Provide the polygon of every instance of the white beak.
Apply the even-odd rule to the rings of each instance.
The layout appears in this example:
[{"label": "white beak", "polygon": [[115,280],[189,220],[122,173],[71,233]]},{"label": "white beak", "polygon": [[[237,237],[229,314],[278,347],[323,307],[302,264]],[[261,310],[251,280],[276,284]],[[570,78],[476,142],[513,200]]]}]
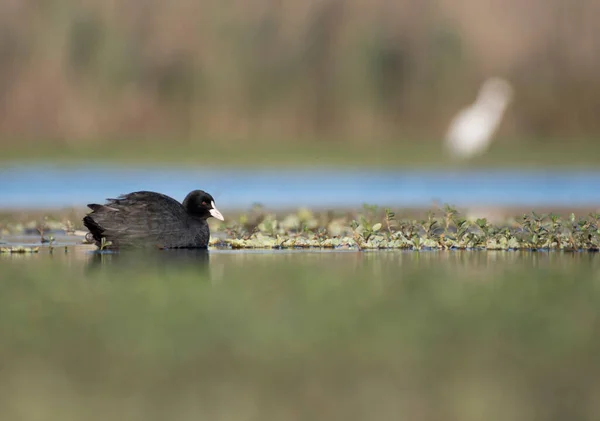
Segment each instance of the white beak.
[{"label": "white beak", "polygon": [[224,221],[224,218],[220,212],[215,206],[214,201],[211,202],[212,209],[209,210],[211,216],[219,220]]}]

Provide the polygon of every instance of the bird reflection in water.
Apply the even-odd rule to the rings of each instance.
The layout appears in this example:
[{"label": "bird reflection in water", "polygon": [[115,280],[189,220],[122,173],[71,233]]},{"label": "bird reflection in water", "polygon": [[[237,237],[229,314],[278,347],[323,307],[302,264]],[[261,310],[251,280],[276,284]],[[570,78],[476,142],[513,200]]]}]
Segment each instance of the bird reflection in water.
[{"label": "bird reflection in water", "polygon": [[132,276],[157,275],[167,278],[176,278],[184,272],[197,274],[199,278],[213,279],[218,277],[210,271],[210,252],[205,249],[182,249],[160,250],[137,249],[135,250],[122,250],[118,252],[94,252],[90,254],[86,272],[90,275],[105,274],[123,279]]}]

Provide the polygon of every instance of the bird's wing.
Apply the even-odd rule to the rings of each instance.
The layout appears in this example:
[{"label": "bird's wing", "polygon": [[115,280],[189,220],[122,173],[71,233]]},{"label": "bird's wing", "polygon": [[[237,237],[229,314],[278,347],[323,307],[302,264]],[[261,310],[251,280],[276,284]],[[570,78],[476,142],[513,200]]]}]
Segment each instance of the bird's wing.
[{"label": "bird's wing", "polygon": [[189,218],[182,205],[177,201],[163,194],[141,191],[120,196],[115,199],[107,199],[106,205],[90,205],[93,211],[89,216],[102,230],[102,236],[108,240],[119,245],[155,245],[159,247],[164,246],[164,239],[172,236],[174,232],[183,232]]}]

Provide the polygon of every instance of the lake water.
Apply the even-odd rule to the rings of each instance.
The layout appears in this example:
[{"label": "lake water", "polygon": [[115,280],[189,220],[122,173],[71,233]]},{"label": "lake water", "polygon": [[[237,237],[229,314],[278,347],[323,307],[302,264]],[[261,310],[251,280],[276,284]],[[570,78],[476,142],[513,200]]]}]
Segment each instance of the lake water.
[{"label": "lake water", "polygon": [[212,193],[221,209],[245,209],[255,203],[260,203],[271,209],[301,207],[322,208],[359,207],[366,203],[382,206],[430,207],[433,201],[460,206],[558,206],[596,206],[600,204],[600,171],[535,171],[513,170],[444,171],[412,170],[385,171],[308,169],[304,170],[244,170],[228,168],[180,169],[170,167],[134,168],[92,165],[63,167],[50,165],[2,165],[0,169],[0,208],[31,208],[78,207],[136,190],[148,190],[161,192],[182,200],[189,191],[200,188]]},{"label": "lake water", "polygon": [[[600,257],[599,253],[444,251],[440,252],[280,250],[270,251],[184,250],[95,253],[95,247],[78,245],[80,238],[58,234],[52,254],[46,244],[35,254],[0,254],[0,420],[199,420],[233,421],[374,420],[465,420],[600,419]],[[138,168],[130,169],[97,166],[63,167],[37,165],[0,167],[0,209],[80,206],[136,190],[154,190],[182,199],[191,189],[202,188],[212,193],[221,209],[246,208],[258,201],[270,209],[293,207],[359,207],[365,202],[382,206],[430,207],[432,200],[463,206],[598,206],[600,172],[473,171],[469,172],[398,171],[329,171]],[[39,236],[3,236],[5,243],[39,246]]]},{"label": "lake water", "polygon": [[79,246],[25,255],[0,255],[0,419],[7,420],[196,420],[397,420],[464,420],[599,419],[600,378],[600,255],[587,253],[465,252],[313,252],[179,251],[107,254],[90,253],[91,248]]}]

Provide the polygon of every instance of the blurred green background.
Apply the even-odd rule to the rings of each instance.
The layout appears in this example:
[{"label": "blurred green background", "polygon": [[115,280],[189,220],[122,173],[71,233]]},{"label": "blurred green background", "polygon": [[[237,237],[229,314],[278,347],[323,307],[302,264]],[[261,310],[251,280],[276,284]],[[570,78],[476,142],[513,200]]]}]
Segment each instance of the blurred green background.
[{"label": "blurred green background", "polygon": [[0,333],[0,417],[4,420],[194,420],[205,419],[229,421],[373,420],[466,421],[594,420],[600,415],[597,393],[600,389],[598,319],[600,299],[599,259],[590,253],[573,254],[517,252],[328,253],[286,252],[254,253],[211,252],[207,262],[194,255],[161,253],[137,259],[127,255],[91,255],[76,249],[68,253],[1,256]]},{"label": "blurred green background", "polygon": [[558,0],[458,0],[316,0],[301,2],[277,0],[227,1],[86,0],[20,1],[3,0],[0,4],[0,143],[2,159],[41,158],[142,159],[224,163],[310,162],[319,156],[334,162],[383,164],[444,162],[441,140],[454,114],[473,101],[483,80],[491,76],[503,76],[513,84],[516,96],[499,128],[498,139],[484,160],[512,163],[594,164],[600,161],[596,139],[600,133],[600,26],[600,6],[593,0],[562,1]]}]

